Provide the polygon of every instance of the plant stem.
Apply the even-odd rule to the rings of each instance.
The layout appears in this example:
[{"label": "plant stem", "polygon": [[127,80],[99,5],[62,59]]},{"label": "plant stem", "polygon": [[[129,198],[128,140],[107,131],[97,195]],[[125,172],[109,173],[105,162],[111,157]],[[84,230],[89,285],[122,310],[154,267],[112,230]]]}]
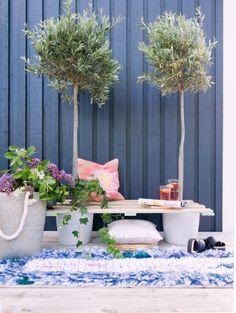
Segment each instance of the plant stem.
[{"label": "plant stem", "polygon": [[74,178],[76,179],[78,176],[77,168],[78,152],[78,84],[75,83],[74,86],[74,94],[73,98],[74,112],[73,131],[73,164],[72,173]]},{"label": "plant stem", "polygon": [[179,186],[179,200],[183,200],[183,196],[184,180],[184,151],[185,133],[185,128],[184,109],[184,91],[180,91],[180,112],[181,130],[181,138],[179,148],[178,167]]}]

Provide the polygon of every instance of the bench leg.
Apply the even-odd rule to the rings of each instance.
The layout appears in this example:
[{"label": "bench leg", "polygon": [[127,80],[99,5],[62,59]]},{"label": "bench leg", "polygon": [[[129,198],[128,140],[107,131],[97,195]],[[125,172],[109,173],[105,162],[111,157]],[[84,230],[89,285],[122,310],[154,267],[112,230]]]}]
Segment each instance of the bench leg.
[{"label": "bench leg", "polygon": [[187,245],[189,239],[192,238],[197,238],[198,236],[199,225],[200,217],[200,213],[175,213],[177,214],[164,213],[163,216],[164,240],[168,243],[179,245]]}]

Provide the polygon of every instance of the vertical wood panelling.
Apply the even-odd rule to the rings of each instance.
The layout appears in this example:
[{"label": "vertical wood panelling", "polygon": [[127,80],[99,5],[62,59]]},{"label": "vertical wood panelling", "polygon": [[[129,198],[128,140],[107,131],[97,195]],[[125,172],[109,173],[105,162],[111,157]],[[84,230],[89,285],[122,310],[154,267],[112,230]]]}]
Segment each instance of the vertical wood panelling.
[{"label": "vertical wood panelling", "polygon": [[[160,110],[161,100],[160,95],[160,91],[156,88],[147,83],[147,97],[144,101],[145,108],[147,111],[147,138],[144,140],[147,140],[147,175],[145,185],[147,186],[146,193],[148,198],[154,198],[159,197],[159,187],[161,179],[160,176],[160,162],[161,152],[162,152],[160,148],[161,144],[161,129]],[[161,5],[160,1],[152,0],[148,0],[147,3],[148,4],[147,9],[147,18],[148,22],[153,22],[161,13]],[[161,225],[161,215],[155,215],[149,216],[147,213],[146,218],[156,222],[157,226]],[[143,70],[151,70],[150,64]]]},{"label": "vertical wood panelling", "polygon": [[[60,119],[59,110],[59,103],[58,101],[59,97],[57,92],[53,88],[48,86],[48,81],[47,77],[44,77],[43,82],[43,157],[50,160],[55,163],[59,165],[59,117]],[[43,15],[45,19],[52,17],[52,16],[56,18],[59,14],[59,5],[58,0],[44,0],[44,10]]]},{"label": "vertical wood panelling", "polygon": [[142,166],[143,150],[143,86],[137,84],[137,77],[143,73],[143,55],[137,48],[137,43],[143,40],[143,33],[139,26],[143,15],[143,0],[137,0],[135,1],[130,1],[130,38],[129,37],[130,43],[129,55],[130,61],[130,77],[129,75],[130,85],[129,95],[130,103],[130,115],[128,116],[130,125],[130,157],[129,164],[130,178],[129,186],[130,190],[130,197],[135,199],[143,195],[143,170]]},{"label": "vertical wood panelling", "polygon": [[10,8],[10,14],[9,19],[10,23],[9,46],[10,57],[9,82],[9,102],[10,106],[9,115],[10,120],[9,123],[10,130],[9,131],[9,136],[10,138],[9,143],[14,145],[25,146],[26,140],[26,75],[24,68],[25,67],[24,63],[19,57],[26,55],[26,40],[22,30],[24,28],[24,24],[26,20],[26,0],[19,0],[15,2],[9,2]]},{"label": "vertical wood panelling", "polygon": [[126,31],[127,23],[127,0],[114,1],[113,2],[114,18],[117,18],[119,15],[125,18],[119,27],[114,28],[113,33],[113,52],[114,58],[118,60],[122,67],[119,76],[119,82],[115,84],[114,93],[114,120],[113,131],[114,157],[119,159],[120,175],[120,180],[122,183],[120,189],[123,195],[127,197],[126,164],[126,148],[127,150],[126,141],[126,133],[127,129],[126,116],[127,105],[126,101],[127,95],[127,79],[126,75],[127,71],[127,62],[126,58],[127,46],[127,35]]},{"label": "vertical wood panelling", "polygon": [[215,206],[216,215],[215,220],[215,231],[222,231],[222,156],[223,134],[222,127],[223,105],[223,65],[222,67],[223,51],[223,0],[216,0],[215,22],[217,43],[217,48],[215,52],[215,59],[213,60],[215,64],[215,105],[216,114],[215,117],[215,129],[213,130],[215,133],[215,149],[214,153],[215,159]]},{"label": "vertical wood panelling", "polygon": [[[42,111],[42,77],[39,78],[35,75],[28,75],[27,78],[27,130],[26,134],[27,136],[26,145],[29,146],[33,145],[37,147],[36,156],[42,158],[42,152],[43,148],[42,143],[43,138],[42,133],[43,120]],[[29,28],[31,29],[42,20],[42,1],[27,0],[27,23]],[[34,60],[35,51],[30,42],[30,40],[27,40],[27,57]]]},{"label": "vertical wood panelling", "polygon": [[[80,157],[88,160],[92,160],[93,158],[93,121],[94,123],[93,116],[93,111],[94,105],[90,100],[90,96],[87,94],[82,93],[84,94],[80,94],[79,99],[79,126],[80,124],[79,133],[79,155]],[[82,14],[83,10],[87,8],[89,1],[87,0],[77,0],[77,10]]]},{"label": "vertical wood panelling", "polygon": [[[73,142],[73,103],[68,104],[63,101],[62,97],[61,96],[60,103],[60,157],[60,167],[64,169],[69,172],[72,172],[72,164]],[[60,0],[60,14],[63,14],[64,10],[64,1]],[[74,13],[76,9],[76,5],[74,1],[71,8]]]},{"label": "vertical wood panelling", "polygon": [[[163,111],[164,109],[164,137],[161,139],[164,140],[164,179],[160,182],[163,184],[167,183],[168,179],[177,177],[178,155],[178,130],[179,126],[178,122],[179,108],[179,98],[178,94],[171,94],[165,96],[164,103],[163,100],[161,106],[164,106]],[[165,0],[165,11],[170,12],[170,11],[174,12],[178,12],[178,0]]]},{"label": "vertical wood panelling", "polygon": [[[213,198],[214,194],[214,190],[211,189],[214,184],[213,175],[214,175],[213,170],[215,162],[215,158],[213,156],[214,148],[212,152],[212,144],[214,144],[214,139],[213,120],[215,108],[215,87],[214,85],[205,93],[201,92],[199,95],[199,163],[199,201],[206,204],[208,207],[214,205]],[[215,34],[214,31],[214,27],[213,10],[215,2],[201,0],[200,3],[203,12],[208,12],[205,16],[204,25],[205,32],[208,38],[212,39]],[[214,218],[210,219],[201,219],[201,226],[203,230],[207,230],[207,226],[211,224],[210,228],[214,228]],[[210,71],[213,76],[214,81],[214,66]]]},{"label": "vertical wood panelling", "polygon": [[8,146],[8,137],[9,129],[8,118],[9,110],[8,112],[9,98],[9,77],[8,73],[9,69],[9,40],[8,42],[9,34],[9,17],[8,19],[9,9],[8,0],[4,0],[0,2],[0,40],[1,44],[0,53],[0,109],[0,169],[4,169],[8,166],[8,162],[3,155],[6,151]]},{"label": "vertical wood panelling", "polygon": [[[98,163],[104,163],[108,161],[109,161],[109,127],[110,107],[113,105],[111,97],[104,106],[103,105],[100,109],[98,106],[97,110],[96,139],[97,144],[96,155],[96,159]],[[95,0],[96,6],[97,9],[103,8],[104,15],[105,14],[109,16],[110,14],[110,1],[104,0]]]},{"label": "vertical wood panelling", "polygon": [[[182,12],[188,17],[193,16],[195,7],[200,4],[205,15],[204,25],[207,36],[207,41],[215,36],[218,42],[214,55],[214,65],[210,71],[216,84],[206,93],[193,94],[187,91],[185,98],[186,137],[185,150],[185,197],[199,201],[214,209],[216,213],[215,218],[202,218],[201,230],[222,230],[222,98],[223,4],[222,0],[96,0],[92,1],[95,10],[102,8],[111,17],[124,16],[125,20],[111,31],[110,37],[113,56],[119,61],[122,67],[119,76],[119,80],[111,91],[109,100],[101,110],[91,102],[88,94],[79,94],[79,157],[103,163],[112,158],[119,158],[119,165],[121,191],[127,198],[154,197],[159,196],[159,185],[165,183],[167,179],[177,177],[177,165],[180,128],[178,94],[162,97],[159,90],[146,83],[138,85],[136,77],[151,68],[137,47],[139,41],[146,40],[145,32],[140,28],[141,16],[145,21],[152,22],[164,11]],[[1,42],[0,59],[0,168],[4,168],[8,165],[2,154],[10,143],[22,146],[33,144],[37,146],[38,155],[50,159],[69,172],[72,167],[72,136],[73,106],[62,102],[56,91],[47,86],[47,78],[38,78],[24,72],[24,64],[19,57],[25,55],[32,58],[34,51],[22,32],[25,21],[31,29],[41,18],[56,17],[61,13],[63,0],[23,0],[11,1],[1,0],[0,5],[0,38]],[[89,0],[75,0],[72,10],[81,12],[87,7]],[[151,216],[143,215],[142,218],[151,218],[161,229],[161,216]],[[52,230],[55,226],[54,221],[48,219],[46,228]],[[95,227],[100,226],[99,219],[95,218]]]},{"label": "vertical wood panelling", "polygon": [[[185,145],[186,147],[184,157],[185,162],[184,177],[184,194],[185,198],[190,199],[195,199],[195,184],[197,183],[195,180],[195,164],[197,161],[197,157],[195,149],[195,132],[197,129],[195,114],[195,99],[196,95],[191,92],[185,92],[185,120],[186,130]],[[182,14],[188,18],[192,17],[195,11],[195,0],[182,0]]]}]

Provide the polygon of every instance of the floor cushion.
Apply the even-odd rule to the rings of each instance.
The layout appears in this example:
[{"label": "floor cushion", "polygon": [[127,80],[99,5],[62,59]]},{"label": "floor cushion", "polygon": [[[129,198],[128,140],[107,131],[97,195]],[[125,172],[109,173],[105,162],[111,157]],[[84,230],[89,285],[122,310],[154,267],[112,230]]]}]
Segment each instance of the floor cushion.
[{"label": "floor cushion", "polygon": [[150,243],[157,243],[163,239],[157,230],[156,225],[151,222],[143,220],[133,219],[121,219],[123,220],[112,221],[108,226],[110,236],[115,240],[117,244],[129,244]]}]

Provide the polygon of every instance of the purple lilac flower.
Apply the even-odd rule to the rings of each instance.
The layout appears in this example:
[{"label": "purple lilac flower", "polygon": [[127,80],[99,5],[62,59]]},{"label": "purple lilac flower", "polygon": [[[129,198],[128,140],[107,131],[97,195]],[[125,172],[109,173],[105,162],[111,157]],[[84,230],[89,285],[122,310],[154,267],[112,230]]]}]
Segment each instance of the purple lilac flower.
[{"label": "purple lilac flower", "polygon": [[32,160],[27,161],[27,165],[32,168],[36,168],[41,161],[39,161],[41,160],[37,158],[33,158]]},{"label": "purple lilac flower", "polygon": [[60,181],[61,176],[60,173],[60,172],[56,164],[52,163],[49,163],[47,167],[47,170],[52,176],[56,181]]},{"label": "purple lilac flower", "polygon": [[63,184],[67,185],[71,187],[74,187],[75,186],[75,182],[74,177],[70,174],[68,174],[63,170],[60,171],[60,176],[61,176],[59,181],[60,181],[61,184]]},{"label": "purple lilac flower", "polygon": [[54,179],[61,184],[63,184],[67,185],[71,187],[74,187],[75,185],[75,181],[72,175],[71,174],[67,174],[64,170],[59,170],[56,164],[52,163],[49,163],[47,167],[47,171],[51,174]]},{"label": "purple lilac flower", "polygon": [[9,193],[13,191],[14,187],[15,180],[12,178],[12,174],[5,174],[0,177],[0,192],[5,192]]}]

